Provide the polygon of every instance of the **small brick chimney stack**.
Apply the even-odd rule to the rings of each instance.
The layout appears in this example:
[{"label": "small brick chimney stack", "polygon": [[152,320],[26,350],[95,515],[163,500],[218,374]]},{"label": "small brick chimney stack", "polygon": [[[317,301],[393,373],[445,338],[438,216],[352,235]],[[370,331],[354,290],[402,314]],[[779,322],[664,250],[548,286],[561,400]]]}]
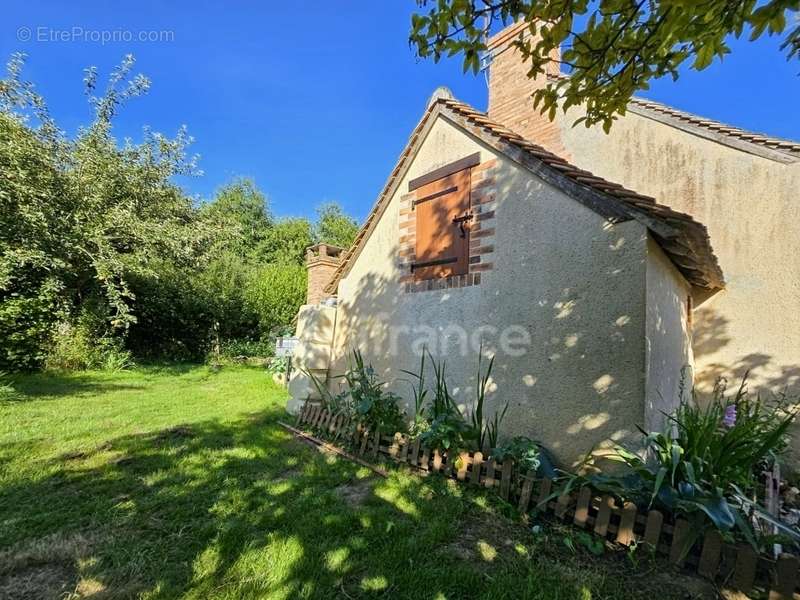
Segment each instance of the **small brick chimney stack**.
[{"label": "small brick chimney stack", "polygon": [[[525,21],[512,24],[491,37],[487,44],[491,60],[489,68],[489,93],[488,116],[531,141],[562,157],[567,158],[561,136],[561,128],[558,118],[551,122],[546,115],[542,115],[533,105],[532,94],[538,89],[545,87],[547,83],[547,75],[556,75],[560,73],[560,64],[550,62],[547,67],[547,74],[539,74],[536,79],[528,78],[529,63],[522,60],[522,56],[512,43],[522,35],[527,39],[531,34]],[[559,60],[560,52],[554,51],[553,56],[554,60]]]},{"label": "small brick chimney stack", "polygon": [[306,304],[315,305],[326,299],[327,295],[324,293],[324,289],[331,279],[341,260],[342,248],[326,244],[320,243],[306,249],[306,264],[308,275],[308,283]]}]

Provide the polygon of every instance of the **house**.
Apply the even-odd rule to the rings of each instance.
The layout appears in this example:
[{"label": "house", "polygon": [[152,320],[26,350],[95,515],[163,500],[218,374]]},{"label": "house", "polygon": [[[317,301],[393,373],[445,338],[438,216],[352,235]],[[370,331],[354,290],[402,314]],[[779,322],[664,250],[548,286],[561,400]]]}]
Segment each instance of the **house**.
[{"label": "house", "polygon": [[[488,402],[496,410],[509,403],[503,432],[540,439],[564,463],[573,463],[594,447],[637,440],[636,425],[657,429],[693,383],[708,385],[720,374],[740,375],[750,367],[757,384],[771,388],[798,383],[800,356],[800,223],[790,213],[800,185],[800,144],[752,134],[637,98],[607,136],[601,130],[570,127],[579,114],[575,108],[551,122],[531,108],[530,95],[539,82],[529,80],[510,42],[525,31],[514,25],[490,39],[489,109],[485,114],[456,100],[443,88],[435,93],[353,245],[344,253],[325,247],[312,249],[309,262],[310,294],[325,301],[306,304],[298,316],[296,362],[335,390],[351,347],[359,348],[391,391],[409,399],[411,386],[403,370],[416,370],[423,347],[447,363],[447,379],[458,402],[467,403],[475,393],[478,350],[496,357]],[[304,373],[298,370],[290,385],[292,410],[317,392]]]}]

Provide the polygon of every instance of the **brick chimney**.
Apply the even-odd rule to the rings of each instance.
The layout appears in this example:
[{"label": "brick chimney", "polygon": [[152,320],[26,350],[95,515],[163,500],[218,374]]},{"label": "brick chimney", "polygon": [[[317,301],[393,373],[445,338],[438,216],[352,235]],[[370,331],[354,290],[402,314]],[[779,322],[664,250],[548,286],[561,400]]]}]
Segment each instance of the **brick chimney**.
[{"label": "brick chimney", "polygon": [[[542,146],[560,156],[568,158],[562,142],[559,118],[551,122],[546,115],[542,115],[533,106],[532,94],[547,84],[547,75],[542,73],[534,79],[528,78],[529,62],[522,62],[522,56],[513,44],[521,35],[526,38],[531,35],[526,22],[517,22],[500,31],[488,40],[488,51],[491,57],[489,69],[489,93],[488,116],[529,140]],[[546,67],[548,74],[554,75],[560,72],[559,63],[549,63]],[[556,49],[552,56],[557,61],[560,53]]]},{"label": "brick chimney", "polygon": [[320,243],[306,249],[306,264],[308,275],[307,297],[306,304],[314,306],[327,298],[324,289],[331,279],[335,270],[339,266],[343,249],[332,245]]}]

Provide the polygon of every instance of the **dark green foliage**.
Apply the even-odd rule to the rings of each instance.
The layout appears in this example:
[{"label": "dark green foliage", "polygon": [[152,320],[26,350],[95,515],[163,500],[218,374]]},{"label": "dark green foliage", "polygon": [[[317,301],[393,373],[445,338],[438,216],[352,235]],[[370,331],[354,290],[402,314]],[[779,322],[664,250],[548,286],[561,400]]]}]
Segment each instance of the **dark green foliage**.
[{"label": "dark green foliage", "polygon": [[[423,442],[433,448],[460,450],[486,450],[496,446],[500,425],[508,409],[508,403],[488,421],[485,417],[484,408],[487,389],[490,381],[494,358],[490,359],[486,372],[482,371],[482,348],[479,353],[476,392],[470,411],[469,419],[464,416],[449,390],[445,374],[446,366],[444,361],[437,362],[427,349],[423,349],[419,373],[408,371],[402,371],[417,380],[412,388],[415,402],[415,414],[412,432],[419,434]],[[425,406],[428,390],[425,384],[425,356],[427,352],[434,374],[434,380],[430,404]]]},{"label": "dark green foliage", "polygon": [[500,425],[505,417],[509,406],[508,401],[500,412],[496,411],[490,420],[486,420],[484,414],[484,407],[486,392],[494,362],[494,356],[490,360],[486,372],[482,374],[482,367],[483,351],[481,346],[479,350],[476,395],[471,414],[471,427],[479,441],[478,445],[479,449],[491,449],[497,446]]},{"label": "dark green foliage", "polygon": [[0,372],[0,402],[14,400],[18,398],[18,392],[14,386],[13,382],[7,374],[1,371]]},{"label": "dark green foliage", "polygon": [[125,348],[123,339],[110,333],[107,326],[109,314],[109,308],[102,298],[90,297],[81,305],[75,318],[70,322],[63,322],[58,325],[49,342],[48,353],[44,363],[48,369],[69,370],[94,369],[116,371],[127,368],[133,364],[131,353]]},{"label": "dark green foliage", "polygon": [[[420,438],[423,444],[429,447],[455,451],[477,449],[479,438],[461,412],[447,385],[446,374],[446,365],[444,361],[438,363],[429,352],[430,359],[434,373],[434,383],[431,402],[425,413],[426,423],[420,427],[421,431]],[[421,382],[425,376],[422,372],[419,376]]]},{"label": "dark green foliage", "polygon": [[[285,333],[305,297],[304,252],[318,234],[331,243],[346,244],[352,239],[354,223],[336,203],[322,206],[317,226],[305,219],[273,220],[265,196],[250,179],[237,179],[221,188],[213,200],[198,207],[172,181],[174,176],[196,173],[194,160],[185,155],[191,140],[183,129],[173,140],[145,129],[141,143],[119,144],[111,134],[114,116],[128,99],[146,93],[150,83],[142,76],[132,76],[133,58],[128,56],[111,75],[104,93],[96,98],[97,72],[88,70],[85,82],[95,118],[72,139],[65,136],[50,117],[43,100],[21,76],[22,58],[16,55],[10,62],[6,79],[0,80],[0,370],[32,370],[47,364],[61,368],[115,367],[130,362],[126,350],[146,359],[201,360],[215,343],[230,344],[234,340],[269,345],[277,333]],[[101,315],[87,326],[87,315]]]},{"label": "dark green foliage", "polygon": [[128,331],[127,344],[137,357],[149,359],[167,357],[173,360],[202,360],[211,346],[214,323],[219,315],[210,307],[203,288],[191,273],[164,264],[159,270],[158,276],[137,277],[132,279],[131,286],[137,297],[137,321]]},{"label": "dark green foliage", "polygon": [[509,458],[514,460],[520,469],[525,472],[530,471],[538,471],[541,464],[541,455],[540,444],[524,436],[517,436],[505,444],[495,448],[492,453],[493,458],[502,461]]},{"label": "dark green foliage", "polygon": [[[771,405],[747,394],[745,379],[732,399],[725,398],[724,387],[718,387],[713,400],[705,408],[697,403],[683,403],[671,417],[664,432],[642,432],[645,456],[619,446],[607,458],[625,465],[625,472],[620,475],[597,474],[571,477],[567,485],[568,489],[585,480],[596,488],[636,502],[640,506],[654,506],[668,513],[682,515],[691,521],[692,536],[687,547],[710,526],[726,533],[735,531],[755,544],[752,529],[748,522],[747,498],[759,493],[758,474],[786,448],[788,429],[799,410],[781,398]],[[590,457],[586,464],[591,465],[596,461]]]},{"label": "dark green foliage", "polygon": [[347,372],[337,375],[333,379],[344,379],[344,387],[340,393],[335,395],[310,372],[306,371],[319,393],[326,407],[334,413],[342,413],[356,419],[372,431],[378,429],[387,434],[406,431],[406,425],[404,415],[399,405],[400,398],[393,394],[384,390],[385,383],[378,380],[372,366],[365,364],[362,354],[358,349],[353,349],[349,360]]},{"label": "dark green foliage", "polygon": [[256,249],[257,258],[264,263],[303,265],[306,249],[314,243],[313,226],[306,218],[287,218],[277,222],[266,232],[261,243]]},{"label": "dark green foliage", "polygon": [[330,202],[320,206],[317,210],[316,238],[318,242],[322,242],[347,249],[351,246],[358,232],[358,225],[356,221],[344,213],[340,205],[334,202]]},{"label": "dark green foliage", "polygon": [[220,356],[225,359],[231,360],[239,358],[266,358],[273,357],[271,360],[286,362],[285,358],[274,358],[275,348],[275,343],[271,340],[260,340],[232,339],[220,343]]},{"label": "dark green foliage", "polygon": [[303,266],[288,264],[276,264],[253,270],[246,291],[246,306],[258,317],[258,330],[262,338],[271,337],[282,333],[281,328],[285,328],[297,314],[306,297],[307,273]]},{"label": "dark green foliage", "polygon": [[220,189],[212,202],[202,205],[200,209],[200,215],[209,225],[215,233],[213,240],[215,252],[229,252],[240,257],[247,256],[262,243],[273,224],[273,220],[268,208],[267,199],[251,179],[241,178],[233,181]]},{"label": "dark green foliage", "polygon": [[193,163],[184,156],[189,137],[182,130],[173,141],[145,130],[143,142],[120,147],[110,133],[113,114],[127,99],[144,93],[149,84],[142,76],[130,77],[134,59],[128,56],[112,74],[103,97],[93,97],[96,75],[90,71],[85,78],[96,118],[73,139],[66,138],[49,117],[43,101],[20,76],[22,61],[17,55],[9,64],[8,76],[0,84],[0,266],[0,323],[1,335],[0,365],[12,369],[38,368],[46,358],[48,343],[58,324],[78,319],[84,302],[103,302],[106,317],[98,337],[122,336],[136,319],[133,311],[134,297],[129,286],[130,277],[152,275],[154,259],[168,257],[180,262],[189,260],[195,249],[195,231],[184,226],[194,213],[190,202],[170,180],[171,176],[193,172]]},{"label": "dark green foliage", "polygon": [[[633,93],[649,88],[651,80],[666,76],[677,79],[682,65],[701,71],[730,52],[730,40],[746,35],[752,40],[765,34],[781,34],[800,8],[798,0],[779,0],[732,2],[721,0],[676,3],[662,0],[624,2],[607,0],[591,3],[579,0],[419,0],[420,8],[429,10],[412,16],[410,43],[421,57],[463,56],[464,69],[476,72],[480,69],[480,53],[486,50],[485,38],[493,22],[511,23],[518,20],[526,22],[531,35],[515,43],[530,77],[544,78],[554,64],[567,66],[572,76],[547,83],[533,94],[533,103],[552,119],[559,107],[585,105],[586,115],[580,119],[588,126],[600,122],[608,130],[617,115],[623,114]],[[796,26],[786,35],[782,47],[791,59],[800,56],[800,26]],[[560,47],[560,60],[553,55]]]},{"label": "dark green foliage", "polygon": [[352,405],[357,418],[371,430],[379,429],[384,432],[391,433],[406,430],[404,416],[398,404],[399,398],[393,394],[384,390],[384,383],[378,380],[372,366],[364,363],[363,357],[358,349],[353,349],[348,371],[339,377],[345,378],[347,389],[352,401]]}]

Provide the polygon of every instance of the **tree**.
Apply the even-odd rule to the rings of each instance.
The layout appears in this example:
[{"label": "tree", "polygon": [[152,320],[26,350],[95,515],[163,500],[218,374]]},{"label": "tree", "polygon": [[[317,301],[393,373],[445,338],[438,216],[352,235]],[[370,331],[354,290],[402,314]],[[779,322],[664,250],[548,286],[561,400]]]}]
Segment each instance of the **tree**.
[{"label": "tree", "polygon": [[135,298],[129,284],[131,277],[153,274],[153,263],[167,257],[179,264],[195,261],[201,227],[191,224],[195,213],[190,201],[171,181],[172,176],[194,172],[194,161],[186,159],[186,149],[191,140],[182,129],[173,140],[147,130],[140,145],[129,142],[120,147],[111,134],[111,121],[122,103],[147,91],[149,82],[141,76],[130,77],[133,61],[129,55],[112,73],[103,95],[95,96],[96,72],[90,69],[86,77],[87,94],[95,112],[94,120],[73,139],[68,139],[49,116],[44,101],[33,91],[33,86],[21,79],[22,57],[16,54],[9,63],[7,77],[0,81],[0,368],[33,368],[42,362],[47,341],[58,322],[76,317],[81,306],[96,306],[110,333],[124,333],[136,319],[133,309]]},{"label": "tree", "polygon": [[273,219],[270,213],[267,198],[258,188],[252,179],[239,178],[219,190],[212,201],[202,206],[201,214],[215,230],[215,239],[217,243],[217,250],[228,250],[241,257],[248,255],[262,242],[273,225]]},{"label": "tree", "polygon": [[[427,13],[412,15],[410,42],[420,57],[432,57],[437,61],[444,55],[463,54],[465,70],[479,71],[481,53],[486,50],[485,40],[494,21],[508,22],[524,20],[530,35],[513,42],[529,66],[528,77],[543,77],[548,64],[555,62],[569,69],[570,77],[552,81],[534,94],[534,105],[553,119],[559,106],[564,110],[574,105],[585,105],[585,114],[577,121],[589,126],[601,122],[607,132],[617,115],[624,114],[628,102],[636,91],[648,89],[650,80],[669,75],[676,80],[682,64],[700,71],[730,52],[728,37],[748,34],[752,41],[765,34],[782,34],[787,29],[787,15],[800,10],[800,0],[702,0],[602,0],[592,3],[585,0],[419,0],[420,8],[433,5]],[[789,58],[800,58],[800,25],[785,36],[782,46]]]},{"label": "tree", "polygon": [[336,201],[323,204],[317,208],[316,241],[321,243],[325,243],[344,248],[349,248],[355,239],[359,229],[357,222],[352,218],[345,214],[341,206]]},{"label": "tree", "polygon": [[306,249],[313,244],[313,226],[306,218],[286,218],[276,222],[266,234],[256,253],[262,263],[291,264],[303,265]]},{"label": "tree", "polygon": [[247,298],[248,304],[254,312],[258,314],[262,338],[274,335],[280,328],[284,328],[291,323],[305,299],[307,286],[307,275],[304,266],[288,264],[284,265],[276,264],[266,266],[253,272],[252,280],[247,290]]}]

